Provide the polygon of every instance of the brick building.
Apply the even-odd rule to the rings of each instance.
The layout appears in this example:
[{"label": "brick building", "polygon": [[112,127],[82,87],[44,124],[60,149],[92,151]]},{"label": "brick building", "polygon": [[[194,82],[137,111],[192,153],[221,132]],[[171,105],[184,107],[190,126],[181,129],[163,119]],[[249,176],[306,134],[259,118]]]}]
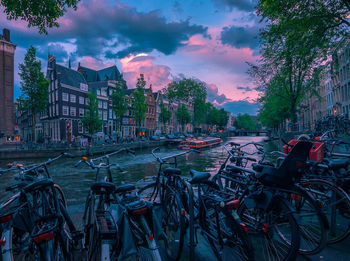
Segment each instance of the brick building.
[{"label": "brick building", "polygon": [[15,119],[14,96],[14,56],[16,45],[10,41],[10,31],[7,29],[3,29],[3,33],[0,37],[0,102],[0,144],[3,142],[9,142],[14,140],[15,128]]}]

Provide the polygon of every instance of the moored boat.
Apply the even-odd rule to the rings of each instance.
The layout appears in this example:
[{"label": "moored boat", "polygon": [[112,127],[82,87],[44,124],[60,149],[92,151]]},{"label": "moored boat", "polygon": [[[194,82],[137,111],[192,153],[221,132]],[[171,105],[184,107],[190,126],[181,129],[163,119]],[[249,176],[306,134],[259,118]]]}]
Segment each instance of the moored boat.
[{"label": "moored boat", "polygon": [[200,139],[189,139],[180,143],[179,148],[198,149],[200,149],[217,145],[223,142],[221,138],[213,137],[206,137],[208,138]]}]

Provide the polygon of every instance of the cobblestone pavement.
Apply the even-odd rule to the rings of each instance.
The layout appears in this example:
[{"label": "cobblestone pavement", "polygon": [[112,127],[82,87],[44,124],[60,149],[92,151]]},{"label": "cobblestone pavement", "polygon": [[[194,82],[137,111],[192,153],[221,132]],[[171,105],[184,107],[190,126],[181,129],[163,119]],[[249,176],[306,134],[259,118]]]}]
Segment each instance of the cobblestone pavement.
[{"label": "cobblestone pavement", "polygon": [[[338,244],[328,246],[320,253],[316,255],[312,256],[298,256],[297,261],[325,260],[336,261],[350,261],[350,237],[348,239]],[[215,256],[214,256],[209,245],[204,238],[201,237],[200,233],[198,233],[198,240],[199,242],[195,250],[195,257],[197,261],[201,261],[216,260]],[[81,229],[81,223],[82,213],[71,213],[72,219],[79,229]],[[189,258],[189,248],[184,246],[184,248],[181,261],[191,260]],[[77,253],[77,260],[85,260],[81,253]],[[233,261],[232,257],[228,256],[225,260]],[[188,240],[187,235],[185,239],[185,245]]]}]

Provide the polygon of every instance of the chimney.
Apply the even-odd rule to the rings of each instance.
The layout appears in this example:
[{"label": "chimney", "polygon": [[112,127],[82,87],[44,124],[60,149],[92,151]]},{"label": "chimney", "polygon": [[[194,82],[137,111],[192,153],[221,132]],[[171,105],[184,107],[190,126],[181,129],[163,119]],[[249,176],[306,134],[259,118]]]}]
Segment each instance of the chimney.
[{"label": "chimney", "polygon": [[4,28],[3,31],[3,36],[4,40],[8,41],[9,43],[10,41],[10,33],[9,29]]}]

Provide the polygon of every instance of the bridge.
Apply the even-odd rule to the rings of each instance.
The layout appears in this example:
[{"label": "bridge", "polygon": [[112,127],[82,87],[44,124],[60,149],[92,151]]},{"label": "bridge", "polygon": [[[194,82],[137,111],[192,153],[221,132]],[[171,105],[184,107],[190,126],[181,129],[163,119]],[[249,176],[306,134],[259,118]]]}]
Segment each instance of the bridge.
[{"label": "bridge", "polygon": [[261,135],[269,136],[270,132],[271,131],[263,130],[252,130],[254,131],[240,129],[238,130],[230,131],[230,135],[235,136],[263,136]]}]

